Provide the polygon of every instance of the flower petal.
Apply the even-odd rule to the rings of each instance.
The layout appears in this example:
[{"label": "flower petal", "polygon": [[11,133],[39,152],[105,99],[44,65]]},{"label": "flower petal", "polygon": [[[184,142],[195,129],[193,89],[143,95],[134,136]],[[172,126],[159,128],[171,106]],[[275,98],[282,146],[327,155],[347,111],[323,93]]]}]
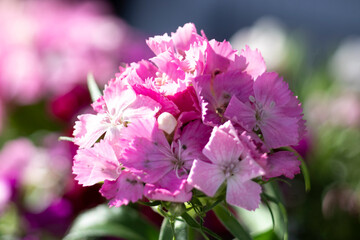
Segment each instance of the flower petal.
[{"label": "flower petal", "polygon": [[103,141],[96,144],[92,148],[88,149],[79,149],[74,157],[73,173],[76,175],[75,179],[84,186],[89,186],[105,180],[115,180],[119,174],[118,170],[120,165],[118,161],[115,153],[110,144]]},{"label": "flower petal", "polygon": [[81,148],[89,148],[109,129],[110,125],[107,121],[102,121],[106,118],[106,114],[96,114],[98,115],[90,114],[84,114],[79,116],[78,117],[79,120],[75,122],[75,124],[73,134],[75,138],[75,144],[76,144]]},{"label": "flower petal", "polygon": [[205,193],[206,195],[210,196],[214,196],[216,192],[221,185],[225,180],[225,177],[219,166],[201,161],[202,160],[195,160],[189,174],[188,181],[189,184]]},{"label": "flower petal", "polygon": [[172,171],[166,175],[154,184],[146,184],[144,190],[144,195],[148,198],[154,200],[158,200],[174,202],[186,202],[191,200],[192,195],[191,191],[192,187],[188,185],[186,178],[178,178],[175,173],[175,171]]},{"label": "flower petal", "polygon": [[259,207],[260,201],[261,186],[255,182],[251,181],[242,182],[239,176],[235,175],[227,180],[227,186],[226,201],[230,204],[249,210],[254,210]]},{"label": "flower petal", "polygon": [[287,151],[280,151],[269,155],[265,178],[269,178],[276,177],[283,175],[287,177],[288,178],[294,178],[294,175],[300,173],[300,168],[298,167],[302,164],[301,163],[294,154],[294,153]]},{"label": "flower petal", "polygon": [[110,181],[106,180],[99,192],[105,197],[110,200],[109,205],[112,206],[119,207],[122,205],[126,205],[130,202],[135,202],[142,198],[144,188],[143,184],[136,175],[128,171],[122,171],[117,180],[115,181]]}]

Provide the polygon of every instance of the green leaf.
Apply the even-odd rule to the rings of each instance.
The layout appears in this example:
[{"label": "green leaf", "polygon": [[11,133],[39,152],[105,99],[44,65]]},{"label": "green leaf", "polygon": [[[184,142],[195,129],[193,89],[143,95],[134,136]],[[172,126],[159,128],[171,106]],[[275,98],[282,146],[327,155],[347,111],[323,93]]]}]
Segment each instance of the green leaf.
[{"label": "green leaf", "polygon": [[101,92],[95,80],[93,75],[90,72],[87,77],[87,83],[90,94],[92,101],[96,101],[98,98],[102,96]]},{"label": "green leaf", "polygon": [[63,240],[89,239],[95,237],[105,237],[103,236],[117,237],[135,240],[153,240],[158,239],[158,232],[153,225],[143,219],[143,217],[135,210],[127,206],[123,206],[119,208],[110,208],[106,205],[102,205],[87,211],[78,216],[69,232]]},{"label": "green leaf", "polygon": [[265,199],[274,203],[277,205],[281,216],[282,216],[283,222],[283,230],[282,228],[283,235],[283,239],[286,240],[288,239],[288,221],[286,209],[284,205],[282,204],[280,200],[275,197],[273,197],[267,194],[263,193],[262,192],[262,197]]},{"label": "green leaf", "polygon": [[262,233],[254,237],[254,240],[279,240],[279,239],[273,230],[269,230],[269,231]]},{"label": "green leaf", "polygon": [[285,149],[294,153],[301,162],[301,166],[300,166],[302,174],[303,174],[305,184],[305,188],[306,192],[310,191],[311,187],[310,175],[306,164],[304,160],[300,154],[294,149],[290,147],[285,148]]},{"label": "green leaf", "polygon": [[186,222],[182,221],[176,220],[174,225],[175,237],[176,240],[188,240],[188,226]]},{"label": "green leaf", "polygon": [[301,169],[304,179],[305,185],[305,189],[307,192],[310,191],[311,187],[310,175],[306,164],[304,160],[301,158],[300,157],[301,165]]},{"label": "green leaf", "polygon": [[208,239],[206,235],[204,234],[206,233],[210,235],[216,239],[223,239],[215,233],[209,229],[201,225],[193,218],[186,212],[184,212],[181,216],[188,225],[193,228],[197,230],[202,234],[205,239]]},{"label": "green leaf", "polygon": [[250,235],[237,220],[223,205],[217,205],[213,210],[215,214],[226,228],[233,234],[233,236],[240,240],[250,240],[252,239]]},{"label": "green leaf", "polygon": [[160,231],[159,240],[168,240],[173,239],[173,231],[171,227],[171,225],[169,219],[165,218],[164,218],[162,223]]}]

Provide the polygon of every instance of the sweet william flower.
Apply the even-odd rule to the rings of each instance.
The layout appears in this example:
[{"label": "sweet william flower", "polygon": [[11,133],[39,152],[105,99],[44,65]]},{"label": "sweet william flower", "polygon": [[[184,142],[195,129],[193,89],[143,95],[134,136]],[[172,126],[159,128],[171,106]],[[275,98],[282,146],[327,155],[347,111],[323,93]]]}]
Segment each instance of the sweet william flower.
[{"label": "sweet william flower", "polygon": [[100,142],[95,144],[92,148],[86,149],[79,149],[76,154],[74,158],[73,168],[73,172],[76,176],[75,178],[81,185],[86,186],[90,186],[102,181],[107,180],[116,180],[119,175],[121,171],[121,167],[116,154],[113,148],[109,143],[105,141]]},{"label": "sweet william flower", "polygon": [[231,204],[250,210],[254,210],[259,206],[261,189],[260,185],[252,181],[251,179],[261,176],[265,173],[264,171],[251,156],[245,153],[245,148],[238,137],[234,135],[235,131],[230,121],[228,121],[219,127],[214,127],[209,141],[204,148],[203,153],[208,159],[208,163],[199,159],[195,160],[190,172],[188,179],[189,184],[200,190],[209,196],[214,196],[216,192],[224,182],[227,184],[226,197],[226,201]]},{"label": "sweet william flower", "polygon": [[229,72],[217,74],[214,78],[212,75],[208,74],[200,76],[194,79],[194,87],[198,97],[201,107],[202,115],[202,119],[204,123],[212,126],[220,125],[227,120],[224,115],[226,109],[232,97],[235,96],[240,99],[244,100],[248,98],[252,92],[252,88],[253,82],[250,75],[246,74],[241,71],[227,71]]},{"label": "sweet william flower", "polygon": [[266,145],[270,148],[277,148],[290,145],[296,145],[300,140],[304,134],[304,123],[301,105],[298,100],[289,89],[287,83],[275,73],[264,73],[255,80],[253,87],[253,91],[254,95],[250,95],[247,101],[245,101],[233,96],[230,101],[224,115],[228,118],[244,127],[248,131],[260,131],[263,136]]},{"label": "sweet william flower", "polygon": [[[130,85],[123,81],[118,81],[116,82],[112,82],[105,88],[104,92],[102,110],[96,114],[83,114],[78,117],[79,120],[75,124],[73,135],[75,136],[75,143],[81,148],[90,148],[105,132],[105,139],[112,141],[120,136],[122,129],[126,127],[133,119],[150,117],[155,115],[160,108],[160,104],[159,104],[149,97],[141,95],[142,94],[137,95]],[[96,105],[96,109],[100,109],[99,105]]]},{"label": "sweet william flower", "polygon": [[[198,35],[194,24],[187,24],[170,35],[156,36],[146,42],[156,56],[121,68],[115,79],[111,80],[104,93],[93,105],[96,114],[82,114],[76,124],[74,133],[75,141],[81,148],[75,158],[74,170],[80,183],[90,185],[98,181],[105,181],[100,191],[103,196],[110,200],[110,206],[116,207],[140,200],[144,197],[151,201],[160,200],[165,216],[171,215],[168,202],[189,202],[196,205],[197,194],[193,195],[195,188],[212,198],[218,190],[226,191],[226,203],[254,211],[260,204],[261,186],[253,180],[260,177],[264,180],[282,175],[292,179],[299,171],[299,163],[294,154],[276,149],[283,146],[295,145],[304,133],[304,125],[300,104],[290,91],[287,84],[275,73],[266,73],[266,65],[259,51],[246,46],[241,52],[235,51],[227,41],[208,40],[204,33]],[[95,144],[103,135],[103,140]]]}]

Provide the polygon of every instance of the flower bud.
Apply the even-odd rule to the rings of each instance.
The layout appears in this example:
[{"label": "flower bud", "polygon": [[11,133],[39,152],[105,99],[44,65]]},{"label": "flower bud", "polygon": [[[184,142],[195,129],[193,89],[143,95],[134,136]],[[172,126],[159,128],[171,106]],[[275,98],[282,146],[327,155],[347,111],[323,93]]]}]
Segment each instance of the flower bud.
[{"label": "flower bud", "polygon": [[159,129],[163,130],[165,132],[170,135],[174,130],[177,124],[177,121],[173,115],[167,112],[161,113],[157,120],[158,122]]}]

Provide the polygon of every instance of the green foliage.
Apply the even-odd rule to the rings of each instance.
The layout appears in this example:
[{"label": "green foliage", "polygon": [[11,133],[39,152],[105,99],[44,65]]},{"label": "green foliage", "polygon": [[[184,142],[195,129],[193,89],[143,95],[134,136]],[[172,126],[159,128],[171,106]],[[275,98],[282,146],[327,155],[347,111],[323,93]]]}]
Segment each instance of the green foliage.
[{"label": "green foliage", "polygon": [[222,205],[217,205],[213,210],[216,215],[225,227],[232,233],[235,238],[242,240],[250,240],[252,239],[250,235],[233,215]]},{"label": "green foliage", "polygon": [[66,240],[89,239],[93,237],[104,237],[102,236],[118,237],[131,240],[153,240],[158,239],[158,232],[155,227],[148,222],[135,210],[130,207],[126,206],[118,208],[110,208],[106,205],[101,205],[93,209],[86,211],[77,218],[69,232],[64,239]]}]

